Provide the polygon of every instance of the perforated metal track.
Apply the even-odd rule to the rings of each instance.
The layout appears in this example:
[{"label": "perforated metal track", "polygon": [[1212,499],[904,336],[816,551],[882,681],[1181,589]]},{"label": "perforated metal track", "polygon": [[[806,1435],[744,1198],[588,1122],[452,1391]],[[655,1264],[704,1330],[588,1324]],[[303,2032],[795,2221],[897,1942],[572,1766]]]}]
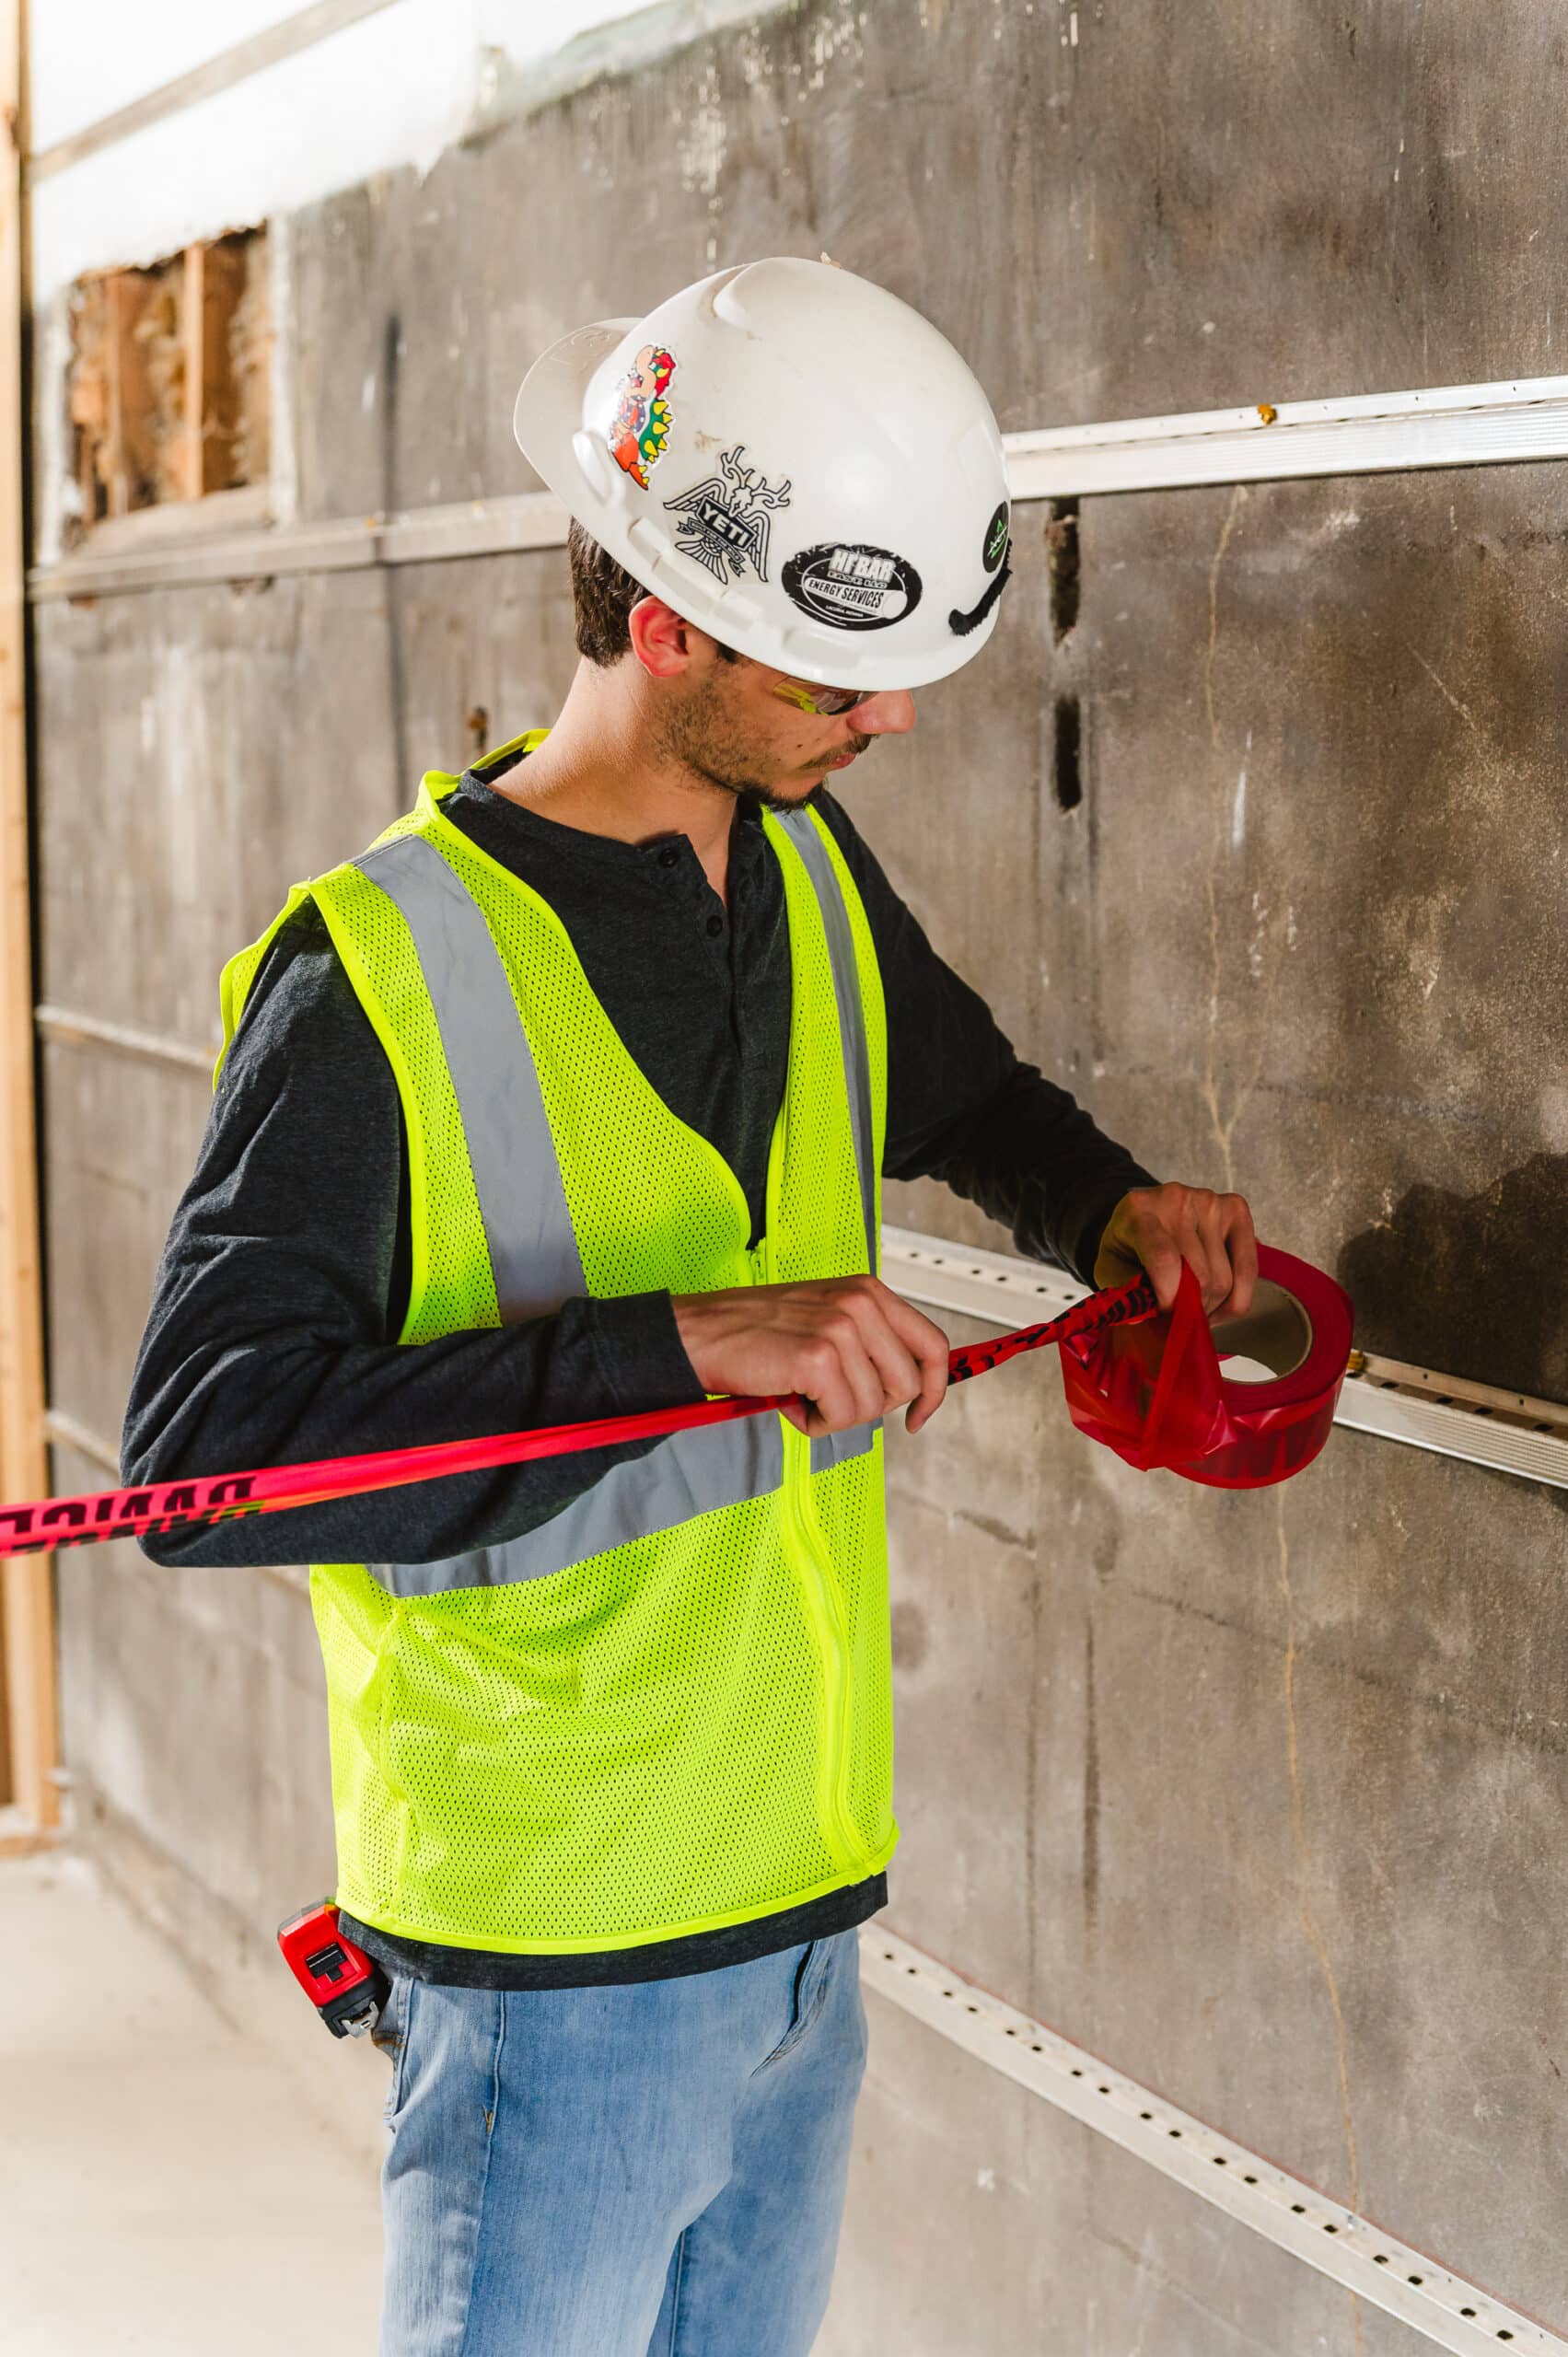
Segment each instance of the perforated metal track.
[{"label": "perforated metal track", "polygon": [[877,1923],[860,1933],[863,1983],[981,2060],[1312,2267],[1388,2311],[1457,2357],[1496,2357],[1499,2351],[1568,2353],[1568,2340],[1114,2069],[1042,2024],[1007,2004]]}]

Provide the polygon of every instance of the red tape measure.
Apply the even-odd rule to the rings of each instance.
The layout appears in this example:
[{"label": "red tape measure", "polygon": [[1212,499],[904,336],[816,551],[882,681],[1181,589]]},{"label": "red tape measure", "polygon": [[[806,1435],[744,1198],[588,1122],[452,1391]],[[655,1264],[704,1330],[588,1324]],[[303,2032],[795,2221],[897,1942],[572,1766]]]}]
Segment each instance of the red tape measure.
[{"label": "red tape measure", "polygon": [[324,1899],[281,1924],[276,1936],[284,1959],[334,2038],[365,2035],[375,2029],[389,1997],[389,1981],[381,1968],[341,1930],[337,1905]]}]

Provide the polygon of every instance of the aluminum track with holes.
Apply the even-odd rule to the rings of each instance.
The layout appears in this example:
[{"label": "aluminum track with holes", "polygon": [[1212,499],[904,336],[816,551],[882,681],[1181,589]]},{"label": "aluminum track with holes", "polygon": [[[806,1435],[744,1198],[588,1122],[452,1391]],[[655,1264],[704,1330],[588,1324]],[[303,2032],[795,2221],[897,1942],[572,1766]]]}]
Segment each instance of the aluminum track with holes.
[{"label": "aluminum track with holes", "polygon": [[1568,2357],[1568,2340],[1209,2126],[949,1968],[895,1933],[873,1922],[859,1934],[863,1983],[943,2037],[1325,2275],[1388,2312],[1456,2357],[1498,2357],[1499,2348]]}]

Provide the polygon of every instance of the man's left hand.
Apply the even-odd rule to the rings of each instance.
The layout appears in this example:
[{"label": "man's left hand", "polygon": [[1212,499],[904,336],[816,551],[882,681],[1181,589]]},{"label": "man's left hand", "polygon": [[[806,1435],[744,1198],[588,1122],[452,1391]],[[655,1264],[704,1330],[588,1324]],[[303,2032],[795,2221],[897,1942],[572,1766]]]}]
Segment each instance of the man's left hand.
[{"label": "man's left hand", "polygon": [[1173,1182],[1131,1191],[1119,1202],[1102,1236],[1093,1274],[1099,1288],[1134,1282],[1141,1271],[1147,1271],[1163,1310],[1174,1306],[1183,1261],[1192,1268],[1202,1289],[1203,1306],[1209,1318],[1243,1315],[1249,1308],[1258,1271],[1258,1248],[1251,1213],[1245,1198]]}]

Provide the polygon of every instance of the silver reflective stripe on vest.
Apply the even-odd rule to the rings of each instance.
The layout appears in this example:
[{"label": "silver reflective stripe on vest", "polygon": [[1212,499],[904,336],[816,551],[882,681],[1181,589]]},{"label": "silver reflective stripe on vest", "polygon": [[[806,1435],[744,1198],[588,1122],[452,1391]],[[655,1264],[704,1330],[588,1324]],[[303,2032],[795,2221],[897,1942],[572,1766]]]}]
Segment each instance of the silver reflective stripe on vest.
[{"label": "silver reflective stripe on vest", "polygon": [[408,923],[434,1009],[463,1124],[503,1325],[552,1312],[587,1291],[533,1057],[499,953],[477,902],[434,845],[420,834],[408,834],[373,850],[354,863],[394,902]]},{"label": "silver reflective stripe on vest", "polygon": [[842,1050],[866,1237],[868,1270],[875,1274],[878,1265],[870,1062],[853,933],[837,877],[825,845],[808,812],[801,811],[778,816],[778,822],[802,858],[817,897],[826,935],[839,1019]]},{"label": "silver reflective stripe on vest", "polygon": [[587,1558],[642,1538],[671,1530],[703,1514],[768,1494],[779,1487],[783,1474],[783,1446],[779,1418],[768,1414],[672,1434],[644,1457],[617,1465],[567,1507],[529,1533],[494,1548],[422,1564],[371,1563],[366,1569],[394,1596],[426,1596],[462,1588],[524,1582],[549,1576]]},{"label": "silver reflective stripe on vest", "polygon": [[830,1470],[839,1463],[865,1455],[873,1447],[875,1436],[881,1425],[879,1421],[866,1422],[830,1434],[813,1437],[810,1443],[810,1469],[813,1475]]},{"label": "silver reflective stripe on vest", "polygon": [[[807,811],[778,815],[778,821],[802,858],[816,894],[822,919],[833,980],[854,1142],[866,1236],[868,1270],[875,1274],[878,1265],[870,1062],[853,933],[836,872],[818,830]],[[810,1460],[813,1475],[870,1450],[877,1425],[870,1422],[812,1440]]]}]

